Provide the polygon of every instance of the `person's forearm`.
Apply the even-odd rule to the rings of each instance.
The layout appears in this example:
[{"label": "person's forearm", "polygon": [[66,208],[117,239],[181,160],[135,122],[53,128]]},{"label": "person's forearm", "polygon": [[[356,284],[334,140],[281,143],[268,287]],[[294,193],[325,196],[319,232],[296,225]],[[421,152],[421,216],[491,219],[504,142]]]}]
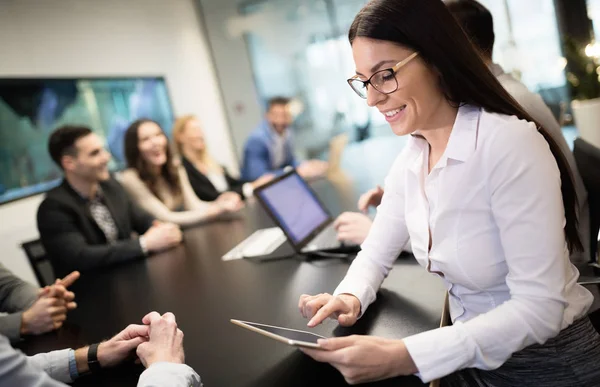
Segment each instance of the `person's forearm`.
[{"label": "person's forearm", "polygon": [[[49,363],[48,358],[54,357],[61,359],[57,365],[60,369],[64,361],[68,369],[68,350],[64,351],[58,351],[31,358],[27,357],[21,353],[13,349],[5,337],[0,336],[0,384],[3,386],[28,386],[51,387],[66,387],[63,383],[51,379],[51,374],[46,373],[44,365]],[[67,373],[64,382],[71,382]]]},{"label": "person's forearm", "polygon": [[20,318],[19,325],[19,334],[22,335],[26,335],[34,333],[30,331],[30,324],[29,324],[31,317],[31,311],[27,310],[19,314]]},{"label": "person's forearm", "polygon": [[24,333],[22,330],[22,312],[17,312],[19,313],[14,313],[5,315],[0,317],[0,334],[8,337],[11,342],[15,342],[19,340]]},{"label": "person's forearm", "polygon": [[69,383],[73,381],[69,368],[69,353],[72,349],[66,349],[39,354],[29,357],[29,361],[35,368],[48,374],[52,379],[60,381],[64,383]]},{"label": "person's forearm", "polygon": [[89,245],[82,241],[74,243],[60,238],[61,239],[51,242],[48,246],[49,253],[59,258],[60,262],[59,265],[64,271],[69,272],[75,270],[84,271],[91,270],[119,262],[123,262],[143,257],[145,256],[137,239],[121,240],[109,245]]},{"label": "person's forearm", "polygon": [[88,346],[75,350],[75,356],[77,368],[77,371],[79,375],[86,373],[89,371],[88,359],[88,351],[89,347],[86,347]]},{"label": "person's forearm", "polygon": [[246,162],[248,163],[245,169],[243,179],[247,181],[253,181],[257,179],[266,173],[272,172],[270,167],[268,163],[261,157],[250,157]]},{"label": "person's forearm", "polygon": [[163,222],[172,223],[182,227],[195,226],[202,223],[214,218],[217,214],[207,206],[207,208],[203,210],[194,210],[178,212],[174,212],[166,217],[161,217],[157,216],[157,220],[158,219]]},{"label": "person's forearm", "polygon": [[0,311],[8,313],[23,311],[34,303],[37,298],[39,288],[19,278],[3,266],[0,264]]}]

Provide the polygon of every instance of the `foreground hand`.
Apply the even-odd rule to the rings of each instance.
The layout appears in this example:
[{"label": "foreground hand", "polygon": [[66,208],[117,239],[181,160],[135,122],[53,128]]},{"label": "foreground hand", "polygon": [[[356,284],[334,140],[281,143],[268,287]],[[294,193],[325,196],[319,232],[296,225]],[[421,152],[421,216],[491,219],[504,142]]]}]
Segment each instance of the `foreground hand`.
[{"label": "foreground hand", "polygon": [[118,334],[109,340],[100,344],[98,348],[97,356],[101,367],[109,367],[114,366],[128,359],[133,358],[136,349],[141,344],[148,341],[149,327],[145,325],[134,325],[130,325]]},{"label": "foreground hand", "polygon": [[348,294],[342,294],[335,296],[325,293],[314,296],[303,294],[300,298],[298,307],[304,318],[309,318],[308,327],[313,327],[321,323],[328,317],[336,319],[341,326],[351,326],[357,321],[361,308],[360,302],[355,296]]},{"label": "foreground hand", "polygon": [[341,241],[348,242],[359,245],[363,243],[369,233],[373,221],[367,216],[361,213],[351,212],[345,212],[338,217],[334,222],[334,226],[337,232],[337,239]]},{"label": "foreground hand", "polygon": [[80,276],[79,271],[74,271],[62,279],[56,279],[55,284],[40,289],[38,293],[38,299],[30,308],[23,312],[21,324],[21,334],[41,334],[46,333],[61,327],[66,319],[67,312],[76,308],[75,295],[73,292],[67,290],[66,288],[72,285]]},{"label": "foreground hand", "polygon": [[370,190],[363,194],[359,199],[358,203],[358,207],[359,211],[366,213],[370,206],[376,207],[380,205],[381,203],[384,192],[380,186],[378,186]]},{"label": "foreground hand", "polygon": [[56,279],[55,284],[56,285],[61,285],[65,287],[66,288],[70,287],[74,282],[80,278],[80,274],[78,271],[74,271],[61,279]]},{"label": "foreground hand", "polygon": [[301,163],[297,168],[298,174],[305,179],[318,177],[324,175],[327,171],[328,167],[328,163],[324,161],[320,160],[309,160]]},{"label": "foreground hand", "polygon": [[318,341],[322,349],[300,349],[316,361],[329,363],[343,375],[347,383],[354,384],[376,381],[402,375],[410,375],[419,371],[416,367],[402,340],[392,340],[371,336],[349,336]]},{"label": "foreground hand", "polygon": [[232,192],[225,192],[220,195],[215,201],[220,208],[225,212],[234,212],[244,207],[244,203],[239,194]]},{"label": "foreground hand", "polygon": [[74,271],[62,279],[58,278],[53,285],[44,287],[39,290],[38,294],[38,298],[44,297],[47,298],[57,298],[63,300],[68,310],[74,310],[78,305],[74,302],[75,294],[67,289],[70,286],[80,277],[80,273],[78,271]]},{"label": "foreground hand", "polygon": [[79,279],[80,275],[79,271],[73,271],[68,275],[61,279],[60,278],[56,279],[55,284],[49,288],[46,294],[43,288],[40,293],[40,297],[44,292],[46,297],[53,297],[62,298],[68,311],[76,309],[78,305],[74,301],[75,297],[74,293],[65,289],[70,287],[75,281]]},{"label": "foreground hand", "polygon": [[[49,296],[50,292],[56,292],[49,287],[41,290],[39,297],[30,308],[23,312],[22,316],[20,334],[30,334],[37,335],[49,332],[60,328],[66,319],[67,309],[67,303],[61,298]],[[66,292],[62,286],[60,286],[62,289],[57,290]]]},{"label": "foreground hand", "polygon": [[178,329],[175,317],[172,313],[165,313],[162,317],[156,312],[151,312],[142,319],[143,323],[149,326],[149,340],[141,345],[137,348],[137,354],[143,365],[147,368],[153,364],[159,362],[167,362],[183,364],[185,359],[183,347],[183,332]]}]

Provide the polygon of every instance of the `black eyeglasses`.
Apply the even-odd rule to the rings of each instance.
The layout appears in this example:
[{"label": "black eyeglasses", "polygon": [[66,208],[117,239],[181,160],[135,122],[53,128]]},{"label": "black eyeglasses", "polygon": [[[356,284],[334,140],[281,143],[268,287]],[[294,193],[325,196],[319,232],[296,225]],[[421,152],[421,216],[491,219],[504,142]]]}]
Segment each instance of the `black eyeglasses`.
[{"label": "black eyeglasses", "polygon": [[347,81],[350,86],[361,98],[366,99],[367,97],[367,87],[369,84],[377,91],[384,94],[390,94],[394,92],[398,89],[398,83],[395,76],[399,69],[407,64],[418,55],[418,51],[401,61],[391,68],[386,69],[375,72],[367,81],[360,80],[358,74],[347,80]]}]

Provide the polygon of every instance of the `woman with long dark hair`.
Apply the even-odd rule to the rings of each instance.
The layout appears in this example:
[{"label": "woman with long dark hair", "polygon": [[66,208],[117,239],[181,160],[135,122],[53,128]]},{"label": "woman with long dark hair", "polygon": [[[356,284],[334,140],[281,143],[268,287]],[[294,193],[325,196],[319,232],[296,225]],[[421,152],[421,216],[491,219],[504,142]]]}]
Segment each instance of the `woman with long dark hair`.
[{"label": "woman with long dark hair", "polygon": [[122,172],[120,179],[121,183],[139,205],[159,220],[173,223],[183,226],[192,225],[215,217],[223,213],[237,211],[242,205],[241,199],[234,193],[223,195],[217,200],[209,203],[201,201],[194,193],[185,170],[178,161],[174,160],[167,137],[157,122],[147,119],[141,119],[132,123],[126,131],[124,148],[128,169]]},{"label": "woman with long dark hair", "polygon": [[328,362],[340,370],[349,382],[356,383],[416,373],[424,382],[439,378],[448,386],[600,386],[600,339],[586,315],[592,301],[591,293],[576,283],[579,273],[569,261],[569,250],[582,248],[577,232],[576,195],[566,159],[544,128],[537,123],[503,90],[441,0],[372,0],[357,14],[349,33],[357,74],[348,81],[355,92],[384,115],[396,135],[411,135],[409,142],[394,164],[386,180],[384,196],[370,232],[346,276],[333,294],[301,295],[299,308],[311,327],[332,316],[342,325],[352,325],[365,312],[409,237],[415,257],[421,265],[444,281],[448,290],[452,325],[397,340],[363,336],[327,339],[322,344],[323,350],[303,350],[318,361]]}]

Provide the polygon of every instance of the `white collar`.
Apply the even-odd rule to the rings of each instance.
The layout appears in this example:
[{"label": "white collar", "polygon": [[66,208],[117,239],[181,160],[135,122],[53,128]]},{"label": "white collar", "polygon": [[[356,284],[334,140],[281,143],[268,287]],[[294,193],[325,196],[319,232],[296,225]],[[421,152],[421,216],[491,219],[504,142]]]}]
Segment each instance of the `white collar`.
[{"label": "white collar", "polygon": [[[471,105],[463,105],[459,107],[457,116],[450,135],[446,149],[442,157],[440,165],[444,166],[448,159],[452,159],[461,162],[465,162],[476,151],[477,132],[481,110],[481,108]],[[428,144],[426,140],[421,136],[417,134],[411,136],[408,143],[409,151],[412,153],[407,160],[412,160],[409,169],[418,174],[421,169],[422,165],[421,155]]]}]

